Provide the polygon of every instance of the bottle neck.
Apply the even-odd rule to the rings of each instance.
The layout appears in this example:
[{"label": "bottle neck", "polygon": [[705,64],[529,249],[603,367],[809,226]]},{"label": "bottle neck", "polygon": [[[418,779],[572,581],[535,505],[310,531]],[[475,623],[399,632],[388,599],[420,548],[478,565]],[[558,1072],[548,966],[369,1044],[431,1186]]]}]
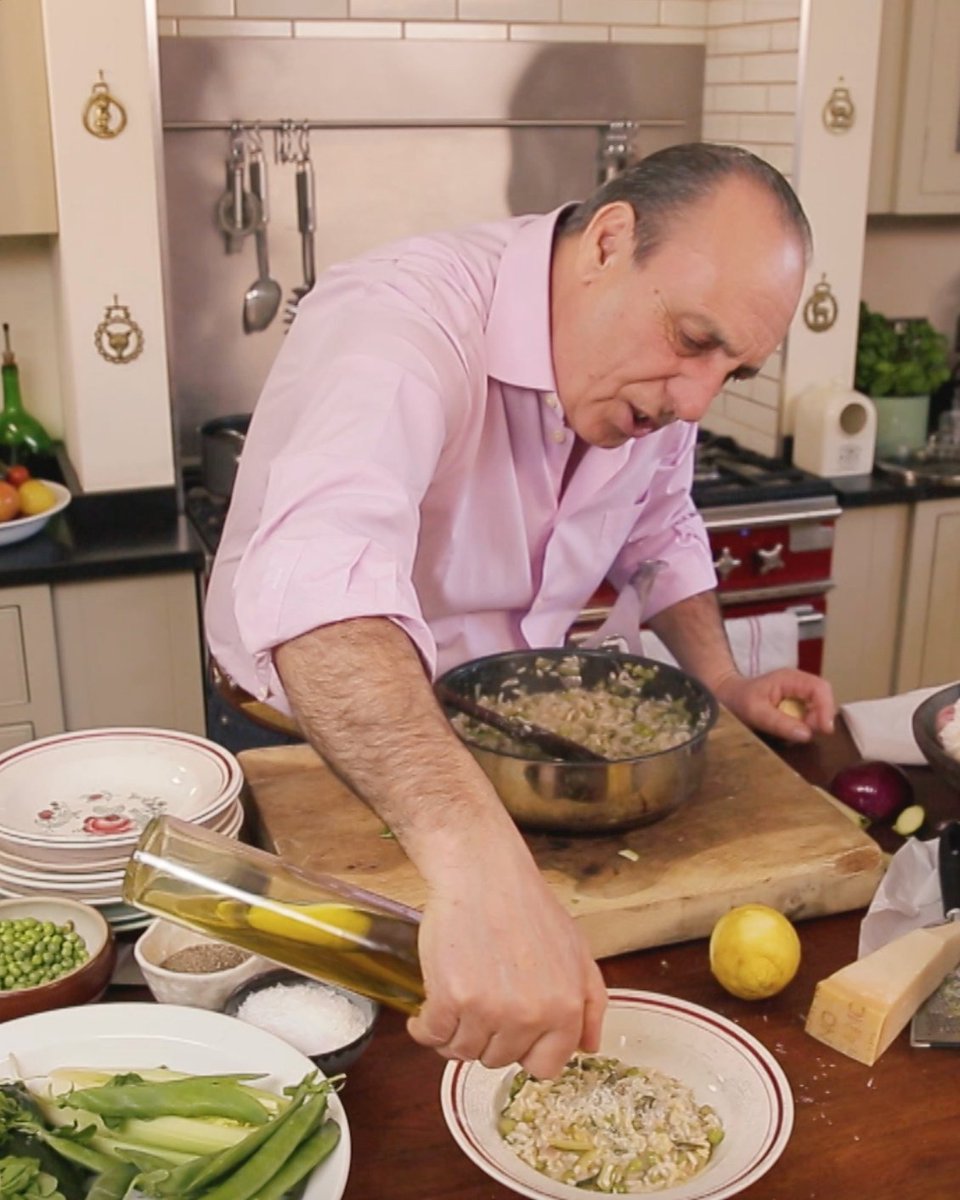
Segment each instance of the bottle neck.
[{"label": "bottle neck", "polygon": [[23,412],[22,398],[20,389],[18,367],[14,364],[5,364],[2,368],[3,400],[3,411],[8,414],[19,414]]}]

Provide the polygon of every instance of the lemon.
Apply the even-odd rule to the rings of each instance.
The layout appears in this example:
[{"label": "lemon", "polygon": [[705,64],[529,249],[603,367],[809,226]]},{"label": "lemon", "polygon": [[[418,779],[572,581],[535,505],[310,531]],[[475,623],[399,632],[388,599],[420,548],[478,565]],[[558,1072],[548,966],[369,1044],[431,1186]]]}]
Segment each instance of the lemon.
[{"label": "lemon", "polygon": [[26,515],[37,515],[46,511],[56,505],[56,497],[51,489],[41,480],[31,479],[20,485],[18,491],[21,514]]},{"label": "lemon", "polygon": [[709,959],[712,974],[724,988],[735,996],[748,1000],[768,998],[781,992],[794,977],[800,964],[801,952],[800,940],[791,922],[777,910],[762,904],[752,903],[733,908],[719,919],[712,932],[709,947]]},{"label": "lemon", "polygon": [[285,914],[262,906],[251,906],[248,915],[249,924],[255,929],[282,938],[310,945],[347,950],[363,944],[371,926],[370,915],[348,905],[331,903],[319,904],[289,905]]}]

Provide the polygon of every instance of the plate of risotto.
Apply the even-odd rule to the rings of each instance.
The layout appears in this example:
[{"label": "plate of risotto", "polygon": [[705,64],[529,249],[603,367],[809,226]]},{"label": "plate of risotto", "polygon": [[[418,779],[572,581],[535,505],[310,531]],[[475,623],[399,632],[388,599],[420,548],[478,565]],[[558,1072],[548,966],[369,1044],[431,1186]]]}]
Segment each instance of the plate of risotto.
[{"label": "plate of risotto", "polygon": [[782,1153],[792,1132],[794,1108],[788,1081],[778,1063],[760,1042],[728,1019],[693,1003],[652,992],[612,989],[598,1054],[578,1053],[555,1080],[536,1080],[515,1066],[492,1071],[475,1062],[449,1062],[442,1078],[441,1104],[449,1130],[463,1152],[497,1182],[532,1200],[583,1200],[584,1194],[654,1194],[664,1200],[719,1200],[736,1195],[767,1173]]}]

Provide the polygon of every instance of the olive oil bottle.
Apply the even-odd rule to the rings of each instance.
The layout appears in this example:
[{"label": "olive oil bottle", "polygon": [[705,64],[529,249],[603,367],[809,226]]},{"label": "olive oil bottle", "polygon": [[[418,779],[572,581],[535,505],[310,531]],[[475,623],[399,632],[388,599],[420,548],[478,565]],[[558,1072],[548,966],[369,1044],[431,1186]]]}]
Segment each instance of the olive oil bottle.
[{"label": "olive oil bottle", "polygon": [[305,873],[268,853],[175,817],[155,817],[145,829],[125,871],[123,901],[153,914],[290,967],[320,980],[347,987],[406,1013],[416,1013],[425,995],[417,950],[418,912],[330,877]]}]

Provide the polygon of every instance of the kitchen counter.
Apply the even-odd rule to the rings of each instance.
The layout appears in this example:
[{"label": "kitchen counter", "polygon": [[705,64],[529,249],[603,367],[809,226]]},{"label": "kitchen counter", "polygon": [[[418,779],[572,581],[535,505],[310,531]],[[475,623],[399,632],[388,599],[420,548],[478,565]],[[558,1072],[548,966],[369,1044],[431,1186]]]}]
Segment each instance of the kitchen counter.
[{"label": "kitchen counter", "polygon": [[850,476],[833,478],[829,480],[842,509],[940,500],[960,496],[960,486],[948,486],[932,484],[909,485],[894,477],[875,471],[872,475]]},{"label": "kitchen counter", "polygon": [[[701,1004],[739,1023],[774,1053],[790,1081],[796,1106],[795,1128],[784,1154],[764,1178],[740,1194],[747,1200],[838,1200],[868,1192],[874,1200],[945,1200],[955,1194],[956,1130],[960,1121],[959,1051],[910,1049],[905,1031],[873,1067],[864,1067],[810,1038],[802,1028],[816,982],[855,958],[861,913],[848,913],[799,923],[804,958],[798,976],[780,996],[758,1003],[741,1002],[723,991],[710,975],[705,939],[602,960],[601,966],[608,985],[663,992]],[[350,1071],[343,1095],[353,1141],[352,1164],[344,1200],[464,1200],[509,1200],[515,1194],[492,1181],[461,1153],[446,1130],[438,1099],[443,1060],[409,1040],[401,1015],[384,1011],[371,1046]],[[852,742],[842,727],[836,734],[800,748],[779,748],[783,758],[811,782],[825,785],[840,766],[858,758]],[[960,797],[923,767],[908,771],[932,821],[960,815]],[[901,843],[897,836],[883,830],[877,840],[890,851]],[[109,999],[131,999],[130,988],[113,988]]]},{"label": "kitchen counter", "polygon": [[70,505],[39,533],[24,541],[0,547],[0,587],[70,582],[180,570],[198,572],[204,568],[204,549],[187,518],[178,513],[174,488],[163,488],[97,495],[75,495]]}]

